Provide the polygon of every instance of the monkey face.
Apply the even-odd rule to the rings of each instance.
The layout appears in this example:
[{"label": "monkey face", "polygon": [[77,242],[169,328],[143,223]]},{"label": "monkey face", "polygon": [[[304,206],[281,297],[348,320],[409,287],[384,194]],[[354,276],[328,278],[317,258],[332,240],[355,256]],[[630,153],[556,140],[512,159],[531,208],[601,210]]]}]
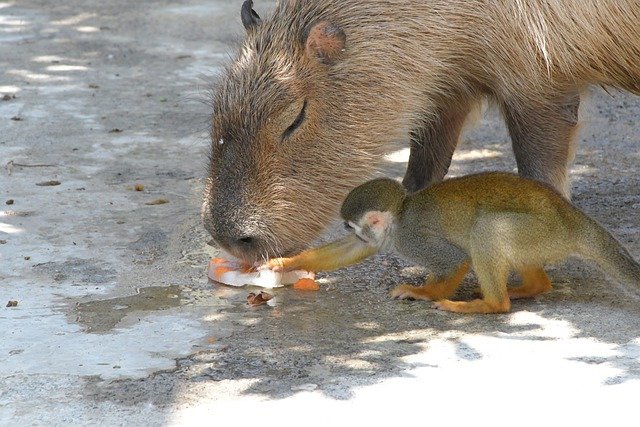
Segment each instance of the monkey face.
[{"label": "monkey face", "polygon": [[346,225],[351,228],[359,239],[370,245],[383,249],[390,245],[395,221],[394,216],[391,212],[385,211],[367,211],[358,219],[357,223],[352,221],[347,221]]}]

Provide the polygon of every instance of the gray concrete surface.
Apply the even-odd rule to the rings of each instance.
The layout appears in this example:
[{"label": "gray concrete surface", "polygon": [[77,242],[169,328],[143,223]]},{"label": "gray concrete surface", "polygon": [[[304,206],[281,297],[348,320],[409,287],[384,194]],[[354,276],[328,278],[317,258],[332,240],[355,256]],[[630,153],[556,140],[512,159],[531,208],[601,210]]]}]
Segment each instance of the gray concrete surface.
[{"label": "gray concrete surface", "polygon": [[[198,219],[206,160],[209,81],[241,33],[238,1],[176,1],[19,0],[0,3],[0,235],[0,425],[191,425],[227,422],[233,425],[363,425],[374,422],[514,424],[628,423],[637,417],[636,403],[640,390],[640,299],[618,287],[592,267],[575,260],[549,269],[555,290],[536,299],[515,302],[510,315],[464,316],[435,311],[423,302],[391,301],[387,292],[399,282],[419,283],[425,272],[391,257],[381,257],[324,277],[319,293],[277,289],[275,307],[249,308],[244,301],[249,290],[214,287],[205,280],[205,263],[217,250],[206,245],[208,239]],[[583,127],[572,172],[574,201],[613,232],[640,259],[640,140],[640,98],[597,90],[582,107]],[[505,129],[491,108],[458,149],[450,175],[495,169],[515,169]],[[406,151],[388,156],[388,174],[402,175]],[[469,298],[476,282],[470,274],[457,297]],[[262,15],[273,3],[259,1],[256,6]],[[8,300],[18,300],[18,307],[4,307]],[[37,185],[55,179],[60,185]],[[147,204],[163,198],[168,204]]]}]

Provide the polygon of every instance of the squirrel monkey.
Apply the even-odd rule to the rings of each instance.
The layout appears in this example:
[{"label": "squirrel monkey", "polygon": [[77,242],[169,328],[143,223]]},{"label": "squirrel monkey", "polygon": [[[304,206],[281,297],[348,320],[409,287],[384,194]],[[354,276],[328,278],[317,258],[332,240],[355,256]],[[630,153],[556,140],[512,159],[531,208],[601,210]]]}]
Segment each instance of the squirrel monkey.
[{"label": "squirrel monkey", "polygon": [[[309,249],[293,257],[272,259],[264,267],[279,270],[303,269],[313,271],[331,271],[357,262],[381,250],[396,250],[403,258],[432,269],[432,274],[424,286],[401,285],[392,290],[392,297],[432,300],[437,308],[449,311],[468,313],[497,313],[510,311],[510,298],[531,297],[551,289],[551,283],[543,268],[546,264],[560,261],[571,255],[578,255],[593,262],[620,282],[640,287],[640,266],[617,240],[599,224],[571,204],[547,185],[512,174],[494,172],[477,174],[448,180],[408,195],[399,182],[385,178],[369,181],[351,191],[342,205],[341,215],[354,234],[315,249]],[[470,301],[452,301],[448,299],[456,290],[471,266],[478,278],[483,298]],[[510,270],[515,270],[522,277],[522,285],[507,290],[507,280]]]}]

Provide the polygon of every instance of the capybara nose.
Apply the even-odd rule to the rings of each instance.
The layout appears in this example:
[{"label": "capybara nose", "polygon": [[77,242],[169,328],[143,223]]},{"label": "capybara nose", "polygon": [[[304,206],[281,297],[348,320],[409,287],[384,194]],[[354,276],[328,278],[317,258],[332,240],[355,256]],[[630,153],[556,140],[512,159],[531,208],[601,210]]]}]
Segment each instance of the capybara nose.
[{"label": "capybara nose", "polygon": [[253,251],[259,248],[260,246],[259,242],[259,238],[255,236],[243,236],[236,239],[231,243],[239,249],[244,249]]},{"label": "capybara nose", "polygon": [[214,240],[219,244],[229,250],[234,254],[238,255],[246,259],[252,258],[257,253],[262,252],[262,239],[255,235],[222,235],[218,234],[213,236]]}]

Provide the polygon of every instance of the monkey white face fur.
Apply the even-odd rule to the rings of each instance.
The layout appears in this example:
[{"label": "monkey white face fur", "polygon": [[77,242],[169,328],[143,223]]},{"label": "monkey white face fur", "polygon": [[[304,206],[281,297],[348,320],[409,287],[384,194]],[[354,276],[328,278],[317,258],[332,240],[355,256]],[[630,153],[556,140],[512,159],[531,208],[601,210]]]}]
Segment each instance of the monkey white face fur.
[{"label": "monkey white face fur", "polygon": [[386,211],[366,211],[358,220],[356,224],[352,221],[347,221],[347,224],[361,240],[370,245],[376,247],[380,250],[388,249],[393,243],[392,238],[396,220],[394,215],[390,212]]}]

